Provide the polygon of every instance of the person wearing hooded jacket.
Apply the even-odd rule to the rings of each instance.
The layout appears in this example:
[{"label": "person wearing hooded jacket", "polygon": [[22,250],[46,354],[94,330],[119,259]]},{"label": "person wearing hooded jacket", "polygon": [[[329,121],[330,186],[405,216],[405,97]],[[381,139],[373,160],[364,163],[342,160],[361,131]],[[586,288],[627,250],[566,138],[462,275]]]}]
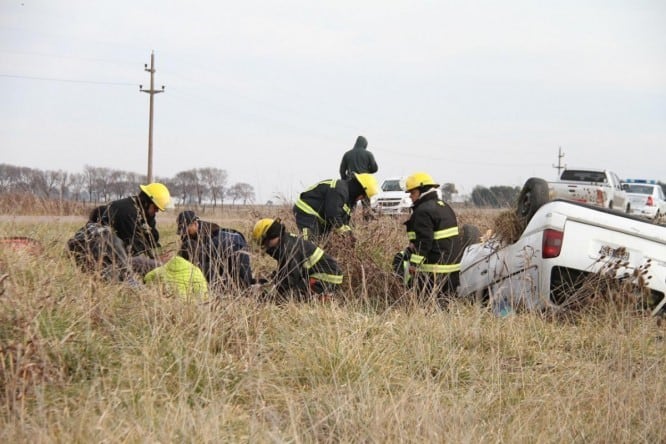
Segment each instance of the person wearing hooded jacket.
[{"label": "person wearing hooded jacket", "polygon": [[201,267],[209,283],[213,286],[233,286],[245,288],[254,283],[249,254],[247,250],[247,243],[242,233],[230,228],[223,228],[215,223],[201,220],[194,211],[186,210],[178,214],[177,219],[178,233],[183,241],[192,240],[197,243],[197,253],[192,260]]},{"label": "person wearing hooded jacket", "polygon": [[293,208],[296,223],[304,238],[318,242],[324,236],[335,230],[341,233],[347,233],[351,231],[350,222],[352,208],[360,199],[373,197],[378,191],[378,184],[373,175],[368,173],[353,173],[353,178],[341,180],[330,179],[319,182],[301,193]]},{"label": "person wearing hooded jacket", "polygon": [[[378,166],[372,153],[367,148],[368,142],[364,136],[358,136],[353,148],[344,153],[340,165],[340,175],[341,179],[348,179],[353,177],[354,173],[368,173],[373,174],[378,171]],[[371,203],[369,197],[365,197],[360,200],[362,202],[364,219],[368,220],[372,218],[371,211]],[[352,206],[352,210],[356,206]]]},{"label": "person wearing hooded jacket", "polygon": [[429,293],[434,291],[440,302],[444,302],[454,294],[459,284],[460,259],[462,251],[462,242],[455,213],[451,207],[441,200],[437,194],[438,186],[429,174],[422,172],[417,172],[408,177],[406,181],[406,190],[413,201],[412,212],[409,220],[405,222],[409,243],[406,256],[409,276],[415,276],[415,282],[417,290],[422,293]]},{"label": "person wearing hooded jacket", "polygon": [[318,246],[302,237],[289,233],[279,219],[264,218],[258,221],[253,228],[252,240],[277,262],[277,269],[274,275],[273,281],[279,293],[283,295],[294,294],[298,296],[321,295],[330,295],[336,292],[343,280],[343,275],[335,259]]},{"label": "person wearing hooded jacket", "polygon": [[340,163],[340,179],[349,179],[353,177],[353,173],[368,173],[373,174],[378,171],[378,166],[372,153],[367,148],[368,142],[364,136],[358,136],[353,148],[345,152]]}]

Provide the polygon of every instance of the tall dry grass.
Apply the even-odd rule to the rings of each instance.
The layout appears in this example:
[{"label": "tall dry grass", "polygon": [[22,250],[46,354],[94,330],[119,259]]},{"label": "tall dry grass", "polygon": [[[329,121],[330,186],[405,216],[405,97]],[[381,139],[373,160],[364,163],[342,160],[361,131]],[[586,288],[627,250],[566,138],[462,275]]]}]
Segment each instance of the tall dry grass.
[{"label": "tall dry grass", "polygon": [[[443,311],[432,301],[417,301],[407,292],[396,298],[390,285],[390,261],[395,250],[405,246],[404,232],[399,219],[384,218],[358,227],[355,251],[347,265],[363,257],[372,273],[348,270],[354,277],[339,300],[328,303],[265,303],[253,298],[251,292],[222,295],[216,303],[206,306],[186,305],[154,288],[138,290],[97,281],[79,272],[64,254],[63,243],[78,227],[77,222],[0,222],[0,233],[29,236],[40,240],[45,251],[37,257],[21,251],[0,250],[3,271],[8,274],[0,300],[0,439],[4,442],[396,442],[567,442],[665,442],[662,420],[666,407],[664,326],[658,320],[619,304],[597,304],[593,312],[580,314],[573,323],[535,313],[521,313],[497,319],[485,307],[458,300]],[[461,213],[460,220],[491,228],[493,219],[485,213]],[[228,225],[248,232],[256,214],[251,211],[245,217],[230,216]],[[166,244],[175,241],[175,218],[160,218]],[[257,274],[268,273],[274,263],[253,252]],[[289,222],[288,209],[274,208],[271,213],[283,212]],[[212,220],[225,223],[223,216],[210,215]]]}]

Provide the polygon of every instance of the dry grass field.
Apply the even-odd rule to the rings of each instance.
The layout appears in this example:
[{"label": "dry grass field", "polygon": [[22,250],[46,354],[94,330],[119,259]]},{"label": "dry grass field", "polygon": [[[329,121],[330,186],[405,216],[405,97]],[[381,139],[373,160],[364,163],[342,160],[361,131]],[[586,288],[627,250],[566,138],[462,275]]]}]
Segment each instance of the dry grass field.
[{"label": "dry grass field", "polygon": [[[64,242],[84,221],[83,210],[78,217],[18,218],[9,215],[30,212],[5,206],[0,223],[0,235],[28,236],[41,242],[42,252],[0,248],[0,276],[5,275],[0,294],[0,442],[564,442],[665,442],[666,392],[666,328],[659,320],[619,302],[602,302],[566,319],[541,313],[518,313],[498,319],[483,305],[458,300],[444,310],[397,287],[389,271],[392,255],[406,243],[401,219],[387,217],[366,223],[358,221],[356,245],[340,259],[346,270],[344,295],[332,302],[286,303],[261,302],[251,291],[222,294],[212,305],[188,305],[154,288],[135,289],[101,282],[77,270],[64,252]],[[257,217],[278,216],[293,225],[288,207],[258,207],[204,213],[202,217],[248,233]],[[176,249],[175,212],[161,214],[158,221],[166,250]],[[460,222],[478,224],[482,232],[493,227],[494,212],[460,209]],[[253,250],[254,274],[267,275],[274,263]]]}]

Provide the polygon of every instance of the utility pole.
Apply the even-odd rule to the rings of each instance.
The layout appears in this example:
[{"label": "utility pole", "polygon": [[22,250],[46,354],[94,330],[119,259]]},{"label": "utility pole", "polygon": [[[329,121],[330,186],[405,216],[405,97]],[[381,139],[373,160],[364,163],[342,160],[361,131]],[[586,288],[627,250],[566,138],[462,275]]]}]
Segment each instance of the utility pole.
[{"label": "utility pole", "polygon": [[557,177],[559,178],[562,169],[566,168],[566,164],[562,165],[561,161],[565,154],[561,151],[561,145],[558,150],[558,161],[557,165],[553,165],[553,168],[555,168],[559,171]]},{"label": "utility pole", "polygon": [[148,157],[147,180],[148,184],[153,182],[153,117],[154,95],[160,93],[164,92],[166,86],[162,85],[161,90],[154,90],[154,75],[155,71],[154,58],[154,51],[151,51],[151,58],[150,69],[147,64],[144,64],[145,71],[150,72],[150,89],[147,90],[143,89],[143,85],[140,85],[140,92],[144,92],[150,94],[149,117],[149,128],[148,151]]}]

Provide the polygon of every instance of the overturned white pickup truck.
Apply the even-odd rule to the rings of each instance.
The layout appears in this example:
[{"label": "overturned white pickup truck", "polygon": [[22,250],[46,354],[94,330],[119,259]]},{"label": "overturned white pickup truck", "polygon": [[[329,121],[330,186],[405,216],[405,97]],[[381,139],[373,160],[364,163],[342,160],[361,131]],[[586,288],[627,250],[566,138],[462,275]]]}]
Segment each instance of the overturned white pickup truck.
[{"label": "overturned white pickup truck", "polygon": [[610,210],[565,200],[548,201],[548,183],[542,179],[532,178],[527,181],[521,192],[517,215],[523,219],[525,227],[517,241],[509,242],[496,238],[470,245],[465,249],[461,263],[459,296],[486,299],[495,308],[506,306],[521,306],[530,309],[555,308],[567,302],[589,275],[597,273],[611,274],[614,278],[627,280],[646,293],[653,314],[663,312],[666,302],[666,227]]}]

